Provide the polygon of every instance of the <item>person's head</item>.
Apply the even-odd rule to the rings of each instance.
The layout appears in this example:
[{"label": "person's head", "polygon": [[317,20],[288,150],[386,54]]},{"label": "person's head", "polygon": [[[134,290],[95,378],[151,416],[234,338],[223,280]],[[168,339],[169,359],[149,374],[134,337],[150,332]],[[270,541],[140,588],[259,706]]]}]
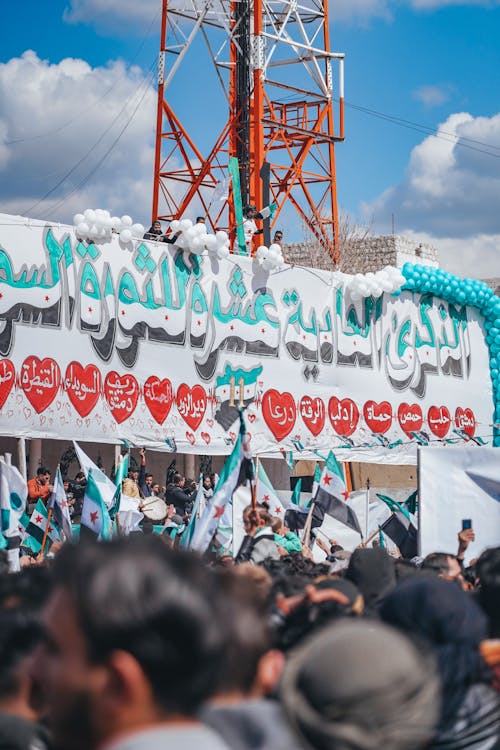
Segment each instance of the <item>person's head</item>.
[{"label": "person's head", "polygon": [[489,625],[490,636],[500,639],[500,547],[495,547],[484,551],[477,560],[476,567],[476,575],[479,587],[478,594],[479,603],[489,619],[490,627]]},{"label": "person's head", "polygon": [[303,592],[289,598],[277,597],[277,606],[281,614],[280,624],[275,629],[276,646],[286,653],[295,648],[307,638],[320,629],[340,618],[353,617],[361,614],[364,606],[363,599],[358,589],[350,581],[330,576],[321,576],[317,581],[307,584]]},{"label": "person's head", "polygon": [[350,620],[339,622],[322,630],[312,638],[288,660],[282,678],[280,692],[283,705],[289,719],[306,746],[320,750],[339,748],[354,750],[416,750],[427,746],[433,736],[439,711],[439,682],[431,659],[418,651],[410,641],[393,629],[373,621]]},{"label": "person's head", "polygon": [[172,483],[177,486],[182,488],[183,487],[184,487],[186,481],[184,476],[179,473],[174,473],[172,480]]},{"label": "person's head", "polygon": [[86,483],[86,479],[85,475],[83,471],[79,471],[75,476],[74,482],[80,484],[84,484]]},{"label": "person's head", "polygon": [[205,224],[205,217],[201,216],[197,216],[196,219],[196,224]]},{"label": "person's head", "polygon": [[45,637],[33,656],[32,671],[43,681],[49,708],[49,721],[57,747],[79,749],[99,746],[121,734],[166,721],[182,721],[195,715],[217,676],[225,634],[219,594],[212,573],[196,557],[166,548],[158,537],[135,535],[96,545],[66,545],[56,559],[53,570],[55,587],[44,613]]},{"label": "person's head", "polygon": [[217,573],[218,585],[224,598],[227,630],[224,652],[218,681],[214,681],[214,697],[236,700],[250,698],[260,698],[273,690],[280,675],[283,664],[283,655],[271,650],[271,634],[266,604],[256,580],[246,574],[244,584],[237,566],[230,569],[219,569]]},{"label": "person's head", "polygon": [[431,553],[424,558],[421,566],[421,570],[445,579],[451,581],[458,583],[462,586],[463,580],[463,576],[461,567],[456,557],[447,553],[435,552],[437,553]]},{"label": "person's head", "polygon": [[440,724],[444,727],[454,720],[458,709],[468,688],[475,683],[484,681],[485,665],[479,653],[479,645],[487,635],[487,619],[472,597],[451,582],[435,576],[423,575],[402,582],[386,596],[379,610],[381,619],[405,633],[423,641],[435,654],[443,688],[443,710]]},{"label": "person's head", "polygon": [[151,230],[153,233],[157,234],[161,234],[162,230],[161,223],[159,220],[155,220],[152,225]]},{"label": "person's head", "polygon": [[257,212],[256,206],[254,205],[247,205],[244,212],[245,217],[250,219],[254,218]]},{"label": "person's head", "polygon": [[145,484],[149,487],[151,488],[153,483],[153,476],[151,473],[147,473],[145,476]]},{"label": "person's head", "polygon": [[271,525],[273,521],[273,518],[267,510],[261,506],[257,506],[255,509],[250,505],[245,508],[243,512],[243,526],[247,535],[254,536],[258,529]]},{"label": "person's head", "polygon": [[271,524],[270,523],[272,530],[275,534],[279,534],[281,535],[285,533],[284,528],[285,530],[285,528],[281,519],[277,517],[272,517]]},{"label": "person's head", "polygon": [[139,471],[136,469],[131,468],[128,472],[128,478],[134,481],[135,482],[137,482],[139,477]]},{"label": "person's head", "polygon": [[274,235],[273,239],[273,243],[275,243],[280,244],[283,240],[283,234],[281,230],[277,230]]},{"label": "person's head", "polygon": [[50,471],[47,467],[43,466],[40,466],[37,470],[37,478],[40,482],[44,484],[49,482],[50,480],[51,475]]},{"label": "person's head", "polygon": [[209,474],[205,474],[203,478],[203,487],[208,490],[213,489],[211,476]]},{"label": "person's head", "polygon": [[29,720],[35,720],[39,717],[32,699],[33,683],[28,671],[28,661],[33,651],[40,641],[42,631],[38,617],[34,611],[19,607],[0,609],[0,711],[4,711]]},{"label": "person's head", "polygon": [[159,494],[160,492],[160,487],[159,483],[155,482],[154,481],[151,485],[151,491],[155,493],[155,494]]},{"label": "person's head", "polygon": [[346,573],[346,577],[354,583],[362,593],[365,603],[365,610],[370,614],[375,613],[385,594],[395,586],[396,581],[394,565],[394,560],[388,555],[384,549],[376,548],[356,549],[350,558]]}]

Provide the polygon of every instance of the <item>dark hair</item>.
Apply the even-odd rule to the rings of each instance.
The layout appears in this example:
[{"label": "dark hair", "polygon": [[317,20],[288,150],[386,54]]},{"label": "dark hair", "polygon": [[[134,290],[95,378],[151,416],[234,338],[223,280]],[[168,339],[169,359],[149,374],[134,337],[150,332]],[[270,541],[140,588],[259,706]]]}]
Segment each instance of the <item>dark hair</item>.
[{"label": "dark hair", "polygon": [[0,610],[0,698],[14,697],[18,692],[20,685],[21,670],[23,661],[27,658],[41,639],[42,629],[36,612],[25,609],[15,607],[13,608]]},{"label": "dark hair", "polygon": [[203,216],[197,216],[196,219],[196,223],[203,222],[205,222],[205,217]]},{"label": "dark hair", "polygon": [[500,638],[500,547],[486,549],[478,559],[476,565],[476,575],[479,582],[478,600],[481,607],[489,619],[489,629],[491,637]]},{"label": "dark hair", "polygon": [[437,575],[444,574],[444,575],[448,574],[449,566],[449,559],[455,557],[451,554],[442,552],[435,552],[427,555],[424,559],[421,566],[421,570],[433,573]]},{"label": "dark hair", "polygon": [[184,477],[184,476],[177,472],[173,475],[172,479],[172,483],[176,485],[185,478]]},{"label": "dark hair", "polygon": [[146,473],[145,475],[145,479],[152,478],[153,476],[153,474],[151,473]]},{"label": "dark hair", "polygon": [[169,550],[159,538],[136,534],[97,545],[66,545],[56,558],[54,568],[55,583],[66,591],[75,609],[75,615],[87,642],[89,659],[95,663],[104,663],[115,649],[124,650],[135,658],[149,683],[158,705],[167,712],[194,715],[202,701],[207,697],[218,672],[225,634],[220,599],[211,571],[196,557],[177,550]]},{"label": "dark hair", "polygon": [[269,621],[261,593],[251,579],[245,578],[244,587],[241,579],[232,568],[217,568],[216,573],[218,586],[225,603],[225,614],[228,628],[219,678],[214,684],[214,694],[238,690],[248,695],[255,682],[260,659],[271,647],[272,642]]},{"label": "dark hair", "polygon": [[50,470],[47,468],[43,466],[40,466],[37,470],[37,476],[48,474],[50,474]]}]

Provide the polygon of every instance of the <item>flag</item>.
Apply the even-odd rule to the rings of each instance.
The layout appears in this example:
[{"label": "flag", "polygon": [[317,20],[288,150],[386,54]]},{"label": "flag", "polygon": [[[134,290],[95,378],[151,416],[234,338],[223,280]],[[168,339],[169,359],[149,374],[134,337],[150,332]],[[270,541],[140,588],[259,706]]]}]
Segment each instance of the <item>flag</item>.
[{"label": "flag", "polygon": [[88,473],[87,482],[82,508],[81,523],[81,531],[86,530],[84,533],[90,532],[94,537],[100,540],[109,540],[111,537],[112,524],[108,509],[101,493],[101,486],[94,480],[94,472],[91,468]]},{"label": "flag", "polygon": [[342,469],[338,463],[333,453],[329,452],[321,477],[318,489],[313,499],[315,506],[315,512],[322,515],[322,527],[329,516],[350,528],[362,536],[361,528],[356,514],[352,508],[348,505],[347,501],[349,493],[346,490]]},{"label": "flag", "polygon": [[290,500],[291,504],[300,507],[300,496],[301,492],[302,478],[299,478],[294,487]]},{"label": "flag", "polygon": [[231,501],[233,492],[240,482],[253,477],[253,469],[248,447],[248,441],[242,416],[241,415],[240,431],[232,452],[224,464],[223,468],[213,495],[208,502],[202,515],[196,525],[191,543],[189,548],[202,553],[206,551],[216,531],[227,504]]},{"label": "flag", "polygon": [[82,470],[88,481],[89,472],[92,470],[94,482],[98,487],[101,496],[108,508],[113,507],[116,502],[116,486],[99,468],[79,446],[76,441],[72,441]]},{"label": "flag", "polygon": [[258,478],[257,485],[257,502],[260,504],[265,504],[269,509],[270,514],[279,518],[284,519],[286,509],[284,505],[277,495],[265,470],[262,464],[259,460],[257,474]]},{"label": "flag", "polygon": [[405,500],[404,505],[410,514],[415,515],[418,509],[418,490],[416,490]]},{"label": "flag", "polygon": [[67,540],[72,539],[72,530],[71,519],[69,511],[69,506],[64,488],[63,481],[59,466],[58,466],[54,482],[53,491],[49,499],[48,506],[48,510],[52,509],[55,521],[62,530]]},{"label": "flag", "polygon": [[112,503],[109,509],[110,517],[113,519],[120,510],[122,498],[122,486],[123,480],[128,476],[129,458],[129,454],[122,456],[115,473],[115,484],[116,488]]},{"label": "flag", "polygon": [[413,522],[413,518],[409,512],[404,506],[387,496],[377,493],[377,497],[383,501],[389,508],[392,512],[388,519],[380,525],[380,529],[394,542],[401,552],[402,557],[410,559],[416,556],[418,551],[417,529]]},{"label": "flag", "polygon": [[194,502],[190,520],[181,538],[180,543],[181,547],[189,548],[194,532],[199,509],[204,500],[203,473],[200,473],[197,493]]},{"label": "flag", "polygon": [[312,492],[312,497],[314,498],[318,489],[320,482],[321,478],[321,474],[322,472],[319,464],[317,462],[316,464],[315,471],[313,479]]},{"label": "flag", "polygon": [[0,530],[5,537],[14,537],[19,536],[19,522],[25,510],[27,498],[27,484],[17,468],[11,464],[6,463],[3,459],[0,459],[0,517],[1,521]]},{"label": "flag", "polygon": [[268,218],[272,220],[276,213],[277,207],[277,203],[273,202],[259,211],[256,218],[261,219],[266,219]]},{"label": "flag", "polygon": [[30,520],[26,528],[26,534],[22,542],[22,546],[27,548],[36,553],[41,551],[44,534],[47,528],[48,533],[47,536],[48,546],[52,542],[57,541],[61,541],[61,531],[55,519],[52,519],[48,525],[48,511],[40,498],[37,503],[31,515]]}]

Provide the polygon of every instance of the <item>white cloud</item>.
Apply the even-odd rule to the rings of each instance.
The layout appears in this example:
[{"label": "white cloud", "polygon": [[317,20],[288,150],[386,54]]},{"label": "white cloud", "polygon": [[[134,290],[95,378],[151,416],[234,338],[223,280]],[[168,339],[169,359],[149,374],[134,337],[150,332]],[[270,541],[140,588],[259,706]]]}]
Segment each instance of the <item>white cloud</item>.
[{"label": "white cloud", "polygon": [[463,265],[462,273],[478,275],[480,267],[483,276],[491,266],[492,275],[500,273],[500,213],[499,208],[500,182],[500,114],[490,117],[473,117],[467,113],[457,113],[450,116],[438,129],[439,137],[429,136],[412,150],[402,181],[386,190],[373,201],[362,206],[363,218],[373,218],[375,231],[387,232],[391,225],[391,216],[395,216],[397,232],[410,231],[421,237],[428,236],[441,250],[448,264]]},{"label": "white cloud", "polygon": [[[129,213],[138,221],[147,222],[150,215],[153,177],[156,93],[151,83],[138,68],[127,69],[122,62],[112,62],[104,67],[92,68],[86,61],[68,58],[55,65],[42,60],[32,50],[0,66],[0,210],[9,213],[27,213],[34,217],[68,221],[74,213],[90,206],[106,208],[118,213]],[[27,210],[64,177],[81,159],[82,162],[57,190],[32,211]],[[116,143],[101,166],[97,165],[116,139]],[[85,184],[79,185],[93,169],[97,169]]]},{"label": "white cloud", "polygon": [[423,103],[426,108],[431,108],[445,103],[449,99],[452,90],[449,85],[422,85],[412,92],[413,98]]},{"label": "white cloud", "polygon": [[424,232],[416,232],[412,230],[407,230],[402,233],[417,243],[430,244],[438,249],[440,265],[447,270],[460,276],[482,279],[500,277],[500,234],[478,234],[467,238],[453,237],[436,237]]},{"label": "white cloud", "polygon": [[[157,15],[160,4],[159,0],[102,0],[69,0],[63,16],[70,23],[87,23],[100,27],[124,28],[128,22],[137,23],[149,22]],[[431,10],[450,5],[474,5],[486,7],[492,7],[500,4],[500,0],[331,0],[332,20],[354,22],[365,26],[372,18],[383,18],[388,20],[392,19],[392,10],[401,4],[406,4],[417,10]],[[187,7],[184,0],[172,0],[171,5]],[[201,5],[204,0],[194,0],[195,3]],[[130,33],[133,29],[128,26],[126,30]]]}]

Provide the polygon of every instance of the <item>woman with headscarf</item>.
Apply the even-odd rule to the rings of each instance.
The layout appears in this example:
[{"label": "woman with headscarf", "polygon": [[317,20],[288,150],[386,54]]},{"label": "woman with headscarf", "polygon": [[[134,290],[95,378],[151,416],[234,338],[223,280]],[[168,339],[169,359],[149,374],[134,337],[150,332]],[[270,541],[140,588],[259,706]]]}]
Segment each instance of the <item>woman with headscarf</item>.
[{"label": "woman with headscarf", "polygon": [[364,613],[369,616],[376,616],[379,606],[387,592],[391,590],[396,584],[395,562],[384,549],[376,548],[356,549],[350,558],[345,577],[353,583],[360,591],[364,600]]},{"label": "woman with headscarf", "polygon": [[431,746],[435,750],[489,750],[500,746],[500,697],[491,686],[492,676],[480,653],[480,644],[487,636],[487,619],[472,598],[453,583],[435,577],[423,577],[405,582],[386,596],[380,610],[380,616],[384,621],[417,638],[431,647],[435,655],[442,685],[442,707],[438,732]]},{"label": "woman with headscarf", "polygon": [[281,700],[289,719],[302,741],[304,748],[318,750],[418,750],[427,746],[434,733],[439,713],[439,683],[432,658],[421,655],[410,641],[396,631],[378,622],[358,619],[341,621],[320,631],[292,655],[285,667],[280,690]]}]

